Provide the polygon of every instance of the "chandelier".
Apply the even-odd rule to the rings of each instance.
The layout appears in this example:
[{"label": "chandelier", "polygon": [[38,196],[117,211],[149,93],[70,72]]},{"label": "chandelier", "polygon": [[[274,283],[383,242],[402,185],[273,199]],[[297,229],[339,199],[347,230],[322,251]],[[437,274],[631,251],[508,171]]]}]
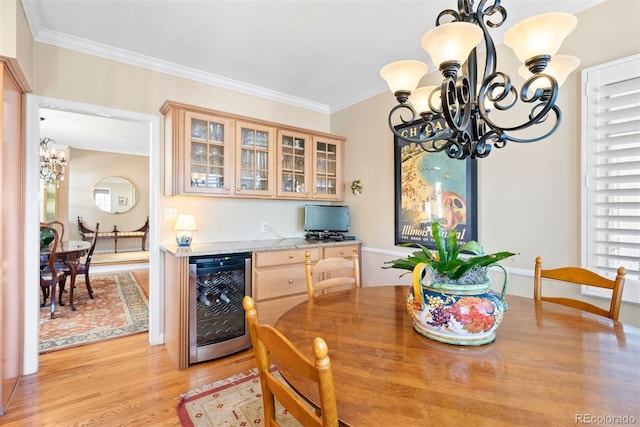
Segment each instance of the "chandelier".
[{"label": "chandelier", "polygon": [[40,177],[47,182],[55,182],[57,188],[59,187],[59,183],[64,180],[65,166],[68,164],[64,157],[64,151],[60,149],[57,153],[54,146],[55,141],[49,138],[43,138],[40,142]]},{"label": "chandelier", "polygon": [[[458,0],[458,10],[444,10],[437,16],[436,27],[424,34],[421,44],[443,76],[441,86],[416,87],[429,68],[423,62],[411,60],[393,62],[382,68],[380,74],[398,101],[389,114],[389,126],[394,135],[405,143],[419,144],[426,152],[444,152],[453,159],[482,158],[490,154],[492,147],[502,148],[510,141],[520,143],[536,142],[553,134],[559,127],[562,117],[556,102],[559,87],[580,62],[576,57],[556,54],[563,40],[577,25],[576,17],[567,13],[547,13],[529,18],[513,26],[504,34],[504,44],[512,48],[522,64],[518,72],[525,80],[519,91],[506,73],[497,70],[496,48],[488,29],[500,27],[506,21],[507,13],[499,0],[481,0],[474,12],[474,0]],[[484,70],[480,69],[478,47],[483,40],[485,49]],[[514,124],[514,113],[521,116]],[[519,132],[530,127],[536,131]],[[513,108],[509,116],[502,113]]]}]

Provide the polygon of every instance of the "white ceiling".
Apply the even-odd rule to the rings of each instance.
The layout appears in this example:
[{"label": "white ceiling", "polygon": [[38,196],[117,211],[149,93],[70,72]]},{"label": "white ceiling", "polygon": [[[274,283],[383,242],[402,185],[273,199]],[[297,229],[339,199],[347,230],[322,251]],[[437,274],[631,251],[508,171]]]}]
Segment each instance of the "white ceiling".
[{"label": "white ceiling", "polygon": [[[334,112],[387,90],[378,73],[381,67],[390,62],[402,59],[424,60],[433,69],[427,54],[419,47],[422,35],[433,27],[439,11],[458,7],[455,0],[390,1],[324,0],[273,1],[269,0],[244,1],[198,0],[22,0],[32,33],[36,40],[181,76],[327,113]],[[565,11],[574,13],[599,3],[604,0],[503,0],[508,16],[506,23],[492,33],[499,43],[505,30],[524,18],[548,11]]]},{"label": "white ceiling", "polygon": [[60,149],[68,147],[98,151],[149,156],[149,139],[147,126],[141,123],[85,114],[82,114],[54,109],[42,108],[40,112],[40,133],[42,138],[46,137],[56,141],[55,146]]}]

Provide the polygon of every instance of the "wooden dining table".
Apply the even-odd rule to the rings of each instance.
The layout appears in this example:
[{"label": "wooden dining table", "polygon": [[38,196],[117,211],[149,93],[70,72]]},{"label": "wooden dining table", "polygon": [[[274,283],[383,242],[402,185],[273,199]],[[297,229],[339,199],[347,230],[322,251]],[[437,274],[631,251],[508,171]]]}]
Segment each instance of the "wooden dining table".
[{"label": "wooden dining table", "polygon": [[[508,310],[493,343],[475,347],[447,344],[434,341],[415,332],[406,309],[407,286],[381,286],[360,288],[326,295],[301,303],[282,315],[274,325],[300,350],[312,360],[312,339],[317,336],[323,337],[328,344],[340,423],[352,426],[516,426],[560,426],[582,424],[614,425],[640,423],[640,329],[610,319],[556,304],[507,295]],[[317,390],[313,384],[296,376],[276,363],[286,381],[315,405],[319,403]]]},{"label": "wooden dining table", "polygon": [[[74,240],[59,241],[55,256],[56,262],[64,264],[68,266],[70,271],[69,305],[71,310],[75,311],[76,309],[73,304],[73,301],[75,282],[78,269],[79,260],[88,253],[91,245],[90,242]],[[47,262],[51,252],[49,246],[40,250],[40,261],[41,265]],[[62,307],[64,304],[60,297],[58,302]],[[51,295],[51,298],[55,298],[55,295]],[[62,294],[62,288],[60,291],[60,295]]]}]

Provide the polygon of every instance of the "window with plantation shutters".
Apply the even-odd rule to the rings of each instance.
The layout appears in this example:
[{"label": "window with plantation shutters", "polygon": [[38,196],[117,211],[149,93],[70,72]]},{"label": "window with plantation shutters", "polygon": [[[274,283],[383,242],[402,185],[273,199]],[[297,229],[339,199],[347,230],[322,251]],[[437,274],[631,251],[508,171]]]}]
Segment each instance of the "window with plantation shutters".
[{"label": "window with plantation shutters", "polygon": [[[583,70],[582,77],[584,91],[582,106],[582,152],[584,179],[582,214],[583,238],[582,242],[583,266],[614,279],[618,266],[626,267],[626,281],[623,297],[625,301],[640,302],[640,54],[635,56]],[[600,295],[602,291],[587,288],[585,294]]]}]

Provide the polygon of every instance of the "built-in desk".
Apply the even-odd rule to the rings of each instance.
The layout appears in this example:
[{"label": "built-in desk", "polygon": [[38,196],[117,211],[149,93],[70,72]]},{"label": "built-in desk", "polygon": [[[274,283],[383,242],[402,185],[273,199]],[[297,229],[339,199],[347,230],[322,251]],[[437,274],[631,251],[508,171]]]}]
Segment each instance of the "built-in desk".
[{"label": "built-in desk", "polygon": [[351,257],[354,248],[361,259],[361,241],[356,240],[336,241],[309,241],[301,238],[285,239],[221,242],[195,243],[187,248],[171,245],[161,245],[164,268],[164,330],[165,346],[178,369],[183,369],[189,366],[189,306],[190,302],[189,279],[189,257],[252,252],[252,294],[260,311],[261,322],[272,324],[286,311],[307,298],[304,265],[304,252],[310,250],[313,260],[331,257]]}]

